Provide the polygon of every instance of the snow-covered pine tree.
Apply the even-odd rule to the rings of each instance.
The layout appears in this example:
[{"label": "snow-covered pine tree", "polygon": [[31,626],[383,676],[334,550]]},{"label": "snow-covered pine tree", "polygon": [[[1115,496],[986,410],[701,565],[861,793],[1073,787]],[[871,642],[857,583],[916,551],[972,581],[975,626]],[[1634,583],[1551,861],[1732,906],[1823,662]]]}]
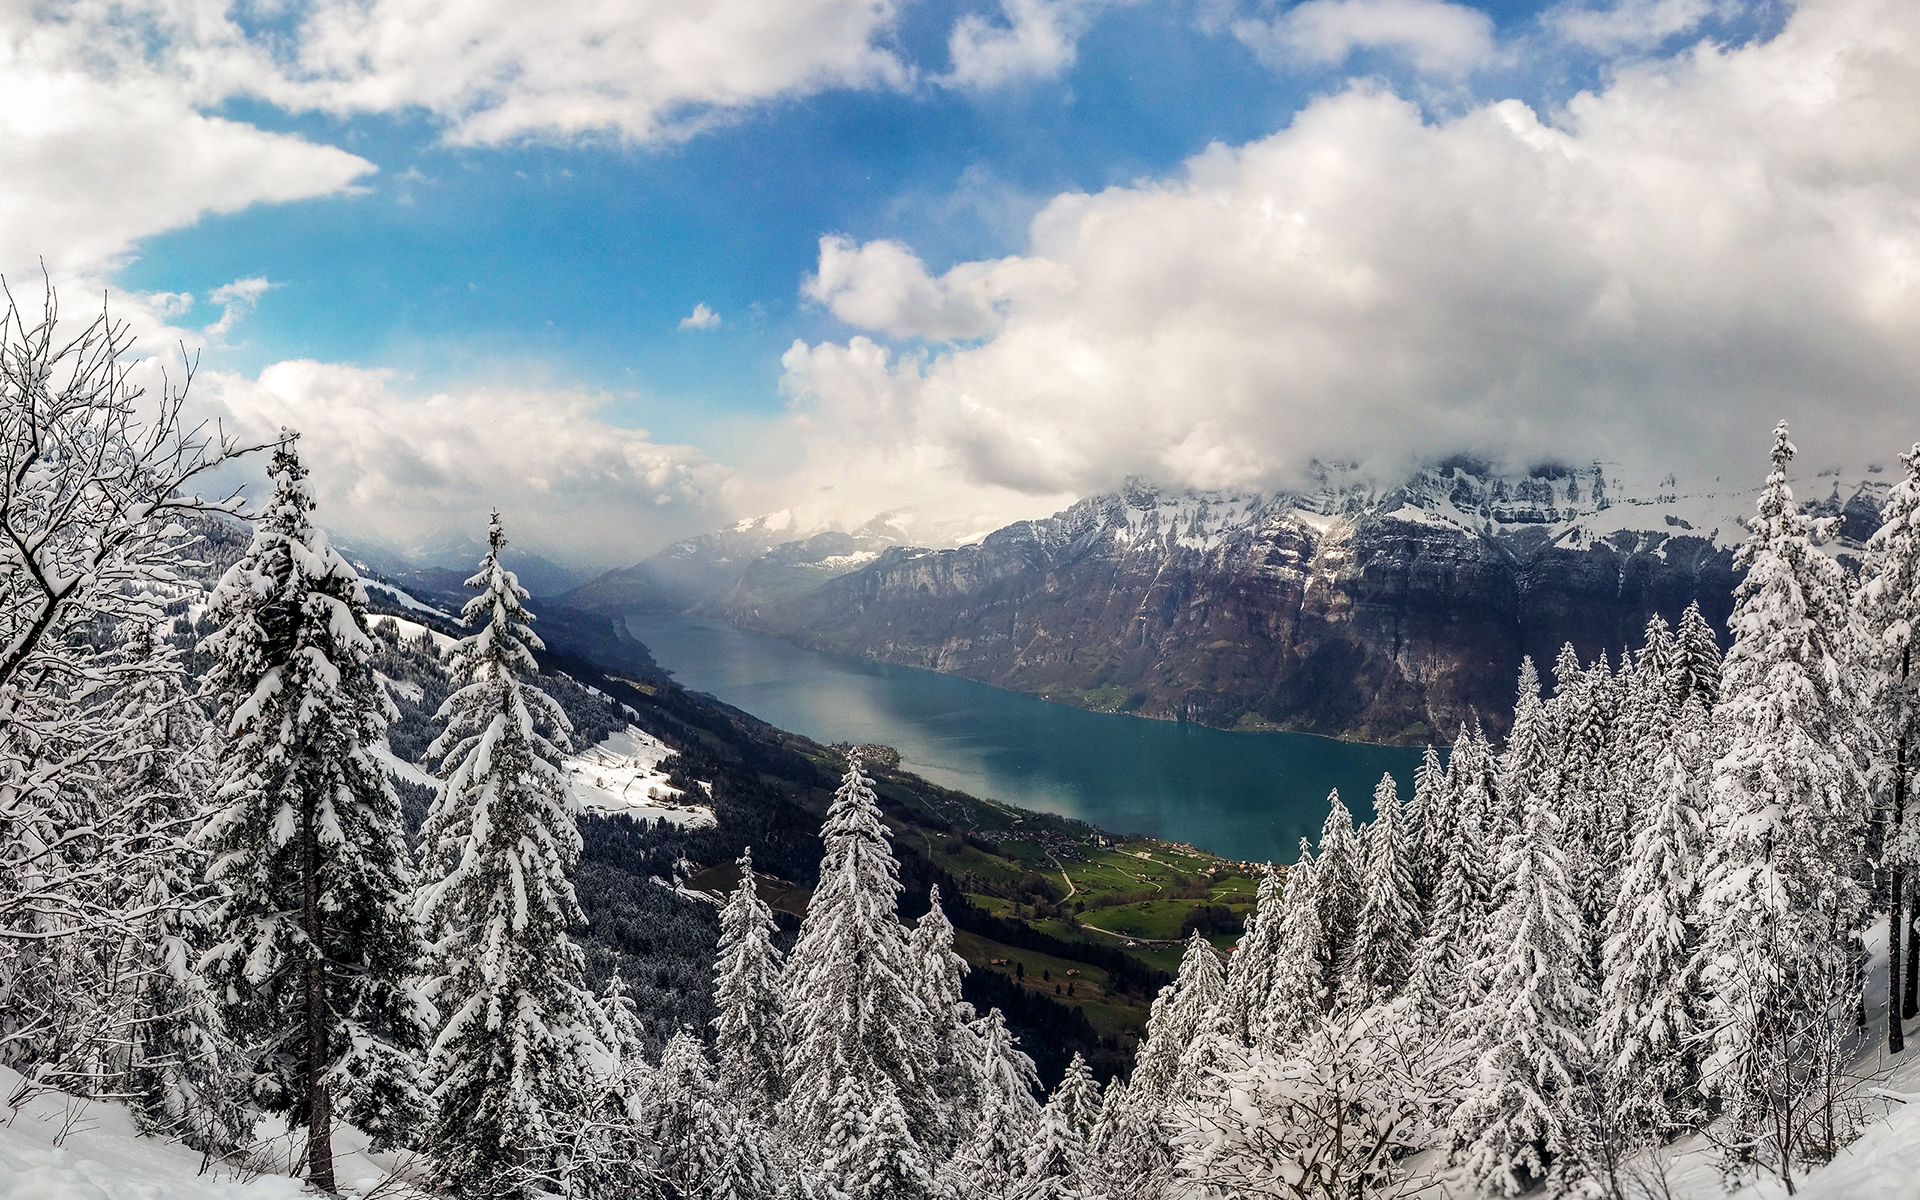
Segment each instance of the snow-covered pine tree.
[{"label": "snow-covered pine tree", "polygon": [[1413,881],[1407,837],[1403,829],[1397,787],[1391,774],[1384,774],[1375,791],[1375,818],[1365,829],[1365,857],[1364,896],[1358,916],[1353,952],[1343,983],[1345,1003],[1363,1008],[1396,996],[1411,974],[1413,950],[1419,936],[1418,896]]},{"label": "snow-covered pine tree", "polygon": [[915,925],[909,939],[910,961],[915,965],[921,997],[929,1018],[931,1066],[919,1104],[922,1110],[938,1114],[927,1132],[929,1154],[945,1153],[969,1138],[980,1107],[980,1080],[976,1065],[984,1052],[977,1042],[974,1008],[962,999],[963,983],[969,966],[953,948],[953,928],[943,909],[939,887],[930,889],[930,908]]},{"label": "snow-covered pine tree", "polygon": [[1062,1080],[1049,1096],[1047,1104],[1063,1113],[1068,1124],[1084,1137],[1090,1137],[1103,1105],[1102,1088],[1082,1054],[1076,1051],[1063,1074]]},{"label": "snow-covered pine tree", "polygon": [[949,1173],[966,1194],[985,1200],[998,1200],[1009,1195],[1024,1171],[1025,1150],[1033,1134],[1040,1111],[1038,1074],[1030,1057],[1019,1049],[999,1009],[994,1008],[975,1022],[974,1036],[981,1054],[977,1067],[982,1102],[972,1141],[949,1163]]},{"label": "snow-covered pine tree", "polygon": [[1317,868],[1307,842],[1302,838],[1298,860],[1287,869],[1285,894],[1280,914],[1273,977],[1265,1012],[1249,1022],[1254,1042],[1272,1054],[1284,1054],[1331,1005],[1333,980],[1324,972],[1324,937],[1320,921],[1320,905],[1316,902]]},{"label": "snow-covered pine tree", "polygon": [[[1615,760],[1616,726],[1619,687],[1604,653],[1589,668],[1559,680],[1560,694],[1567,698],[1561,717],[1566,723],[1562,752],[1551,791],[1565,822],[1568,873],[1591,932],[1601,926],[1610,907],[1608,877],[1603,866],[1606,842],[1605,798],[1612,779]],[[1562,651],[1561,665],[1571,665],[1571,646]]]},{"label": "snow-covered pine tree", "polygon": [[[207,948],[212,895],[205,882],[207,855],[193,837],[216,790],[217,741],[210,723],[177,671],[157,670],[137,677],[116,696],[114,722],[129,735],[106,768],[111,787],[135,806],[145,843],[109,892],[109,903],[127,917],[116,937],[115,974],[134,989],[134,1022],[121,1090],[128,1094],[135,1117],[145,1131],[181,1136],[202,1149],[224,1150],[241,1138],[245,1081],[213,996],[195,966]],[[129,657],[151,659],[157,642],[152,626],[137,625]]]},{"label": "snow-covered pine tree", "polygon": [[629,997],[626,983],[617,965],[610,974],[607,986],[598,998],[597,1002],[610,1034],[608,1047],[620,1064],[632,1064],[641,1057],[644,1047],[644,1030],[635,1002]]},{"label": "snow-covered pine tree", "polygon": [[1539,676],[1531,657],[1524,657],[1519,671],[1514,720],[1506,746],[1497,761],[1497,794],[1500,800],[1503,823],[1517,827],[1521,817],[1520,809],[1525,797],[1536,791],[1555,769],[1554,756],[1555,747],[1546,707],[1542,700]]},{"label": "snow-covered pine tree", "polygon": [[428,1109],[416,1066],[434,1015],[416,984],[425,944],[408,902],[415,884],[397,800],[385,768],[375,757],[391,707],[372,674],[363,585],[313,522],[307,476],[290,435],[275,451],[270,468],[274,489],[247,551],[214,589],[208,615],[218,627],[201,645],[215,660],[207,685],[221,701],[227,724],[217,806],[199,835],[211,859],[208,875],[220,896],[202,969],[216,986],[228,1029],[255,1050],[255,1098],[307,1127],[309,1179],[318,1188],[334,1190],[330,1131],[335,1116],[351,1120],[383,1147],[411,1136]]},{"label": "snow-covered pine tree", "polygon": [[1270,862],[1265,868],[1257,889],[1255,911],[1249,915],[1245,930],[1228,965],[1224,1007],[1229,1031],[1242,1045],[1251,1045],[1262,1027],[1274,986],[1283,929],[1282,877],[1278,869]]},{"label": "snow-covered pine tree", "polygon": [[584,958],[566,929],[586,922],[569,879],[581,851],[577,804],[563,767],[571,725],[555,700],[528,680],[538,671],[531,651],[541,647],[524,604],[528,594],[499,560],[506,541],[497,511],[488,522],[488,551],[466,586],[479,590],[462,611],[463,622],[477,631],[458,642],[449,663],[453,692],[436,715],[447,725],[427,752],[445,780],[420,832],[427,877],[417,896],[417,912],[435,936],[436,997],[444,1019],[427,1065],[438,1107],[432,1141],[442,1182],[464,1196],[513,1196],[548,1165],[543,1158],[554,1141],[555,1117],[581,1112],[620,1069],[610,1044],[617,1038],[595,998],[583,985]]},{"label": "snow-covered pine tree", "polygon": [[[1861,624],[1860,660],[1870,673],[1871,716],[1887,766],[1882,840],[1889,910],[1889,1013],[1910,1017],[1916,1010],[1911,967],[1903,961],[1903,950],[1912,952],[1914,933],[1902,947],[1902,930],[1914,928],[1909,916],[1908,874],[1920,859],[1920,822],[1907,812],[1920,737],[1920,670],[1916,670],[1915,635],[1920,628],[1920,443],[1901,458],[1907,474],[1891,488],[1881,511],[1882,524],[1868,543],[1858,596]],[[1889,1051],[1904,1049],[1903,1021],[1889,1015]]]},{"label": "snow-covered pine tree", "polygon": [[803,1139],[823,1140],[832,1124],[834,1099],[850,1075],[877,1092],[883,1079],[899,1097],[924,1095],[930,1062],[932,1020],[924,1005],[907,931],[897,918],[898,868],[876,798],[855,756],[831,803],[823,831],[825,847],[818,884],[782,978],[791,1039],[785,1075],[789,1090],[789,1121]]},{"label": "snow-covered pine tree", "polygon": [[1340,799],[1337,790],[1329,795],[1329,812],[1324,821],[1315,861],[1313,896],[1318,907],[1323,944],[1320,951],[1330,1006],[1350,957],[1364,894],[1362,879],[1362,853],[1350,813]]},{"label": "snow-covered pine tree", "polygon": [[1591,1060],[1586,1036],[1595,1010],[1586,956],[1588,936],[1565,874],[1560,822],[1549,801],[1537,791],[1528,797],[1523,826],[1506,840],[1498,867],[1506,881],[1503,902],[1493,915],[1486,943],[1493,950],[1486,996],[1463,1016],[1460,1037],[1477,1054],[1472,1077],[1451,1120],[1455,1150],[1473,1180],[1494,1193],[1515,1197],[1547,1177],[1554,1194],[1565,1194],[1580,1172],[1579,1146]]},{"label": "snow-covered pine tree", "polygon": [[840,1190],[850,1200],[926,1200],[936,1194],[936,1182],[918,1142],[909,1132],[907,1115],[899,1096],[887,1078],[881,1076],[874,1089],[877,1094],[863,1136],[855,1148],[850,1170],[841,1173]]},{"label": "snow-covered pine tree", "polygon": [[1162,1112],[1134,1103],[1126,1079],[1116,1077],[1105,1091],[1089,1143],[1088,1190],[1094,1197],[1160,1197],[1173,1165],[1161,1120]]},{"label": "snow-covered pine tree", "polygon": [[1136,1102],[1154,1106],[1175,1098],[1183,1061],[1220,1012],[1225,995],[1225,974],[1218,955],[1202,933],[1196,930],[1189,936],[1175,982],[1163,987],[1152,1006],[1146,1030],[1138,1051],[1130,1091]]},{"label": "snow-covered pine tree", "polygon": [[1437,750],[1429,743],[1415,774],[1413,795],[1403,809],[1404,823],[1422,920],[1431,910],[1450,829],[1445,799],[1446,773]]},{"label": "snow-covered pine tree", "polygon": [[[1483,786],[1470,787],[1464,782],[1479,775],[1480,769],[1467,761],[1481,752],[1470,732],[1464,728],[1449,767],[1449,784],[1443,793],[1449,813],[1448,830],[1432,907],[1416,951],[1406,992],[1423,1020],[1439,1025],[1478,1001],[1484,986],[1474,971],[1486,930],[1493,884],[1495,849],[1489,846],[1484,824]],[[1458,778],[1454,775],[1455,762],[1460,762]]]},{"label": "snow-covered pine tree", "polygon": [[1683,613],[1674,640],[1673,661],[1671,670],[1674,686],[1670,699],[1673,713],[1677,715],[1690,699],[1699,701],[1710,714],[1720,699],[1721,653],[1712,630],[1700,611],[1698,601],[1693,601]]},{"label": "snow-covered pine tree", "polygon": [[[1783,1040],[1810,1039],[1785,1059],[1815,1057],[1830,1042],[1828,1021],[1851,1021],[1852,1004],[1834,1001],[1832,967],[1853,961],[1855,937],[1865,921],[1867,897],[1859,877],[1869,816],[1859,751],[1867,740],[1854,706],[1849,581],[1844,569],[1813,544],[1823,524],[1798,512],[1786,478],[1795,451],[1783,422],[1775,431],[1771,468],[1748,539],[1734,559],[1746,572],[1735,593],[1734,642],[1723,663],[1722,723],[1728,744],[1713,770],[1713,834],[1703,889],[1703,979],[1711,994],[1712,1049],[1703,1067],[1707,1085],[1722,1098],[1736,1134],[1757,1133],[1795,1085],[1768,1067]],[[1773,1148],[1783,1164],[1797,1152],[1791,1144]]]},{"label": "snow-covered pine tree", "polygon": [[787,1051],[785,999],[781,981],[782,956],[772,942],[776,927],[771,909],[758,897],[750,848],[736,861],[742,877],[722,911],[714,998],[718,1014],[712,1022],[723,1084],[736,1104],[768,1118],[785,1096],[784,1065]]},{"label": "snow-covered pine tree", "polygon": [[1698,1083],[1699,998],[1696,960],[1700,868],[1707,842],[1701,774],[1709,758],[1705,746],[1708,715],[1697,698],[1690,700],[1655,763],[1650,809],[1632,847],[1604,933],[1600,1004],[1593,1049],[1607,1082],[1607,1102],[1612,1119],[1624,1127],[1664,1133],[1685,1123],[1695,1102],[1688,1100]]},{"label": "snow-covered pine tree", "polygon": [[1062,1080],[1041,1111],[1035,1131],[1026,1148],[1022,1173],[1011,1190],[1016,1200],[1081,1200],[1086,1194],[1088,1158],[1087,1138],[1098,1101],[1098,1088],[1080,1054],[1075,1054]]},{"label": "snow-covered pine tree", "polygon": [[647,1073],[635,1123],[639,1144],[651,1159],[649,1175],[656,1196],[714,1200],[771,1200],[788,1192],[767,1129],[728,1101],[699,1041],[687,1028],[669,1038],[657,1068]]}]

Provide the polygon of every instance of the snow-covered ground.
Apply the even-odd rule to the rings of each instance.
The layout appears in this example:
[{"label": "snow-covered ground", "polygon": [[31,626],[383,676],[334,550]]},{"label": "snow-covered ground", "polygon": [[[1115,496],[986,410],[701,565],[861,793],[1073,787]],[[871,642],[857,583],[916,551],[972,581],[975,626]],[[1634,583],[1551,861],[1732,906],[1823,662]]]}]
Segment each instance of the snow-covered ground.
[{"label": "snow-covered ground", "polygon": [[[8,1104],[23,1080],[19,1073],[0,1067],[0,1200],[283,1200],[316,1194],[285,1173],[294,1148],[284,1136],[261,1143],[251,1155],[249,1167],[223,1162],[208,1164],[198,1152],[176,1142],[138,1135],[127,1109],[117,1104],[89,1101],[50,1091],[37,1092],[14,1109]],[[398,1155],[367,1153],[365,1138],[349,1126],[337,1126],[334,1137],[337,1179],[344,1192],[363,1196],[386,1182],[382,1195],[394,1195],[392,1176],[401,1165]]]},{"label": "snow-covered ground", "polygon": [[402,589],[390,584],[369,579],[362,582],[369,591],[377,591],[391,597],[393,602],[407,609],[437,616],[450,621],[458,621],[456,616],[419,600]]},{"label": "snow-covered ground", "polygon": [[630,725],[568,760],[567,767],[575,793],[585,811],[663,820],[688,827],[704,827],[716,824],[711,805],[688,804],[682,791],[670,785],[661,765],[674,754],[670,748],[644,731]]},{"label": "snow-covered ground", "polygon": [[385,614],[372,616],[370,622],[371,626],[386,623],[395,628],[402,639],[411,640],[416,639],[423,633],[430,636],[436,651],[443,655],[456,644],[456,639],[417,622]]}]

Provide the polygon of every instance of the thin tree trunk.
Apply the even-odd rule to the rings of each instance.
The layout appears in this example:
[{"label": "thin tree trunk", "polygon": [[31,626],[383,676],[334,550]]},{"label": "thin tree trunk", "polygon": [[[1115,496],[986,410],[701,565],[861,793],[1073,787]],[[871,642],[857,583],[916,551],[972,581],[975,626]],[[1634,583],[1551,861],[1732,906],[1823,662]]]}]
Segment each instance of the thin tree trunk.
[{"label": "thin tree trunk", "polygon": [[319,910],[319,851],[314,808],[309,804],[303,813],[304,920],[309,943],[305,979],[305,994],[308,1041],[307,1079],[309,1092],[308,1175],[310,1185],[328,1194],[337,1192],[331,1143],[330,1097],[324,1081],[326,1066],[326,1042],[325,987],[322,933]]},{"label": "thin tree trunk", "polygon": [[[1902,931],[1904,866],[1896,860],[1892,862],[1889,874],[1889,957],[1888,1038],[1889,1053],[1900,1053],[1904,1048],[1903,1017],[1905,997],[1903,997],[1905,974],[1903,970],[1901,938]],[[1904,728],[1897,740],[1894,793],[1887,841],[1883,855],[1895,849],[1901,829],[1907,784],[1907,740]]]}]

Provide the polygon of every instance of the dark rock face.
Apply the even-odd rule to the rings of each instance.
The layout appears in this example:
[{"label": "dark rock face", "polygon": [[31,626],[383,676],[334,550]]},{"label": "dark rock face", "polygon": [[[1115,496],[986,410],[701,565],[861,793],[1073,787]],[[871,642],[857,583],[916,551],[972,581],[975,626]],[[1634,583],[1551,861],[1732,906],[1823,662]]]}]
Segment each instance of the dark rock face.
[{"label": "dark rock face", "polygon": [[1237,728],[1279,728],[1383,742],[1445,741],[1476,712],[1498,733],[1525,654],[1546,671],[1562,643],[1571,641],[1585,660],[1635,644],[1652,613],[1673,621],[1696,598],[1715,628],[1724,628],[1736,580],[1731,550],[1685,529],[1594,536],[1569,520],[1568,490],[1590,515],[1600,477],[1490,484],[1458,470],[1384,496],[1334,498],[1335,514],[1314,513],[1295,498],[1161,498],[1147,490],[1086,500],[1053,518],[1008,526],[975,545],[946,550],[896,548],[794,600],[726,606],[732,620],[815,647],[948,672],[1086,707]]}]

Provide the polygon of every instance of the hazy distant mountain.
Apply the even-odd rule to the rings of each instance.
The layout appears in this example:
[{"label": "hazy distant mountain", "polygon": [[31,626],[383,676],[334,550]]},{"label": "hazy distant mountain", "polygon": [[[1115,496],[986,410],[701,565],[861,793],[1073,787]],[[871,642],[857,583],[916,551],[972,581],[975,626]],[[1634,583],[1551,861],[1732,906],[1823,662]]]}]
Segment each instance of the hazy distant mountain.
[{"label": "hazy distant mountain", "polygon": [[[404,550],[378,544],[354,543],[346,547],[347,555],[356,563],[415,591],[462,592],[462,581],[471,575],[486,549],[484,542],[471,538],[449,538],[424,546]],[[502,562],[517,575],[523,587],[536,596],[556,596],[575,588],[590,577],[590,572],[564,565],[510,544],[502,556]]]}]

